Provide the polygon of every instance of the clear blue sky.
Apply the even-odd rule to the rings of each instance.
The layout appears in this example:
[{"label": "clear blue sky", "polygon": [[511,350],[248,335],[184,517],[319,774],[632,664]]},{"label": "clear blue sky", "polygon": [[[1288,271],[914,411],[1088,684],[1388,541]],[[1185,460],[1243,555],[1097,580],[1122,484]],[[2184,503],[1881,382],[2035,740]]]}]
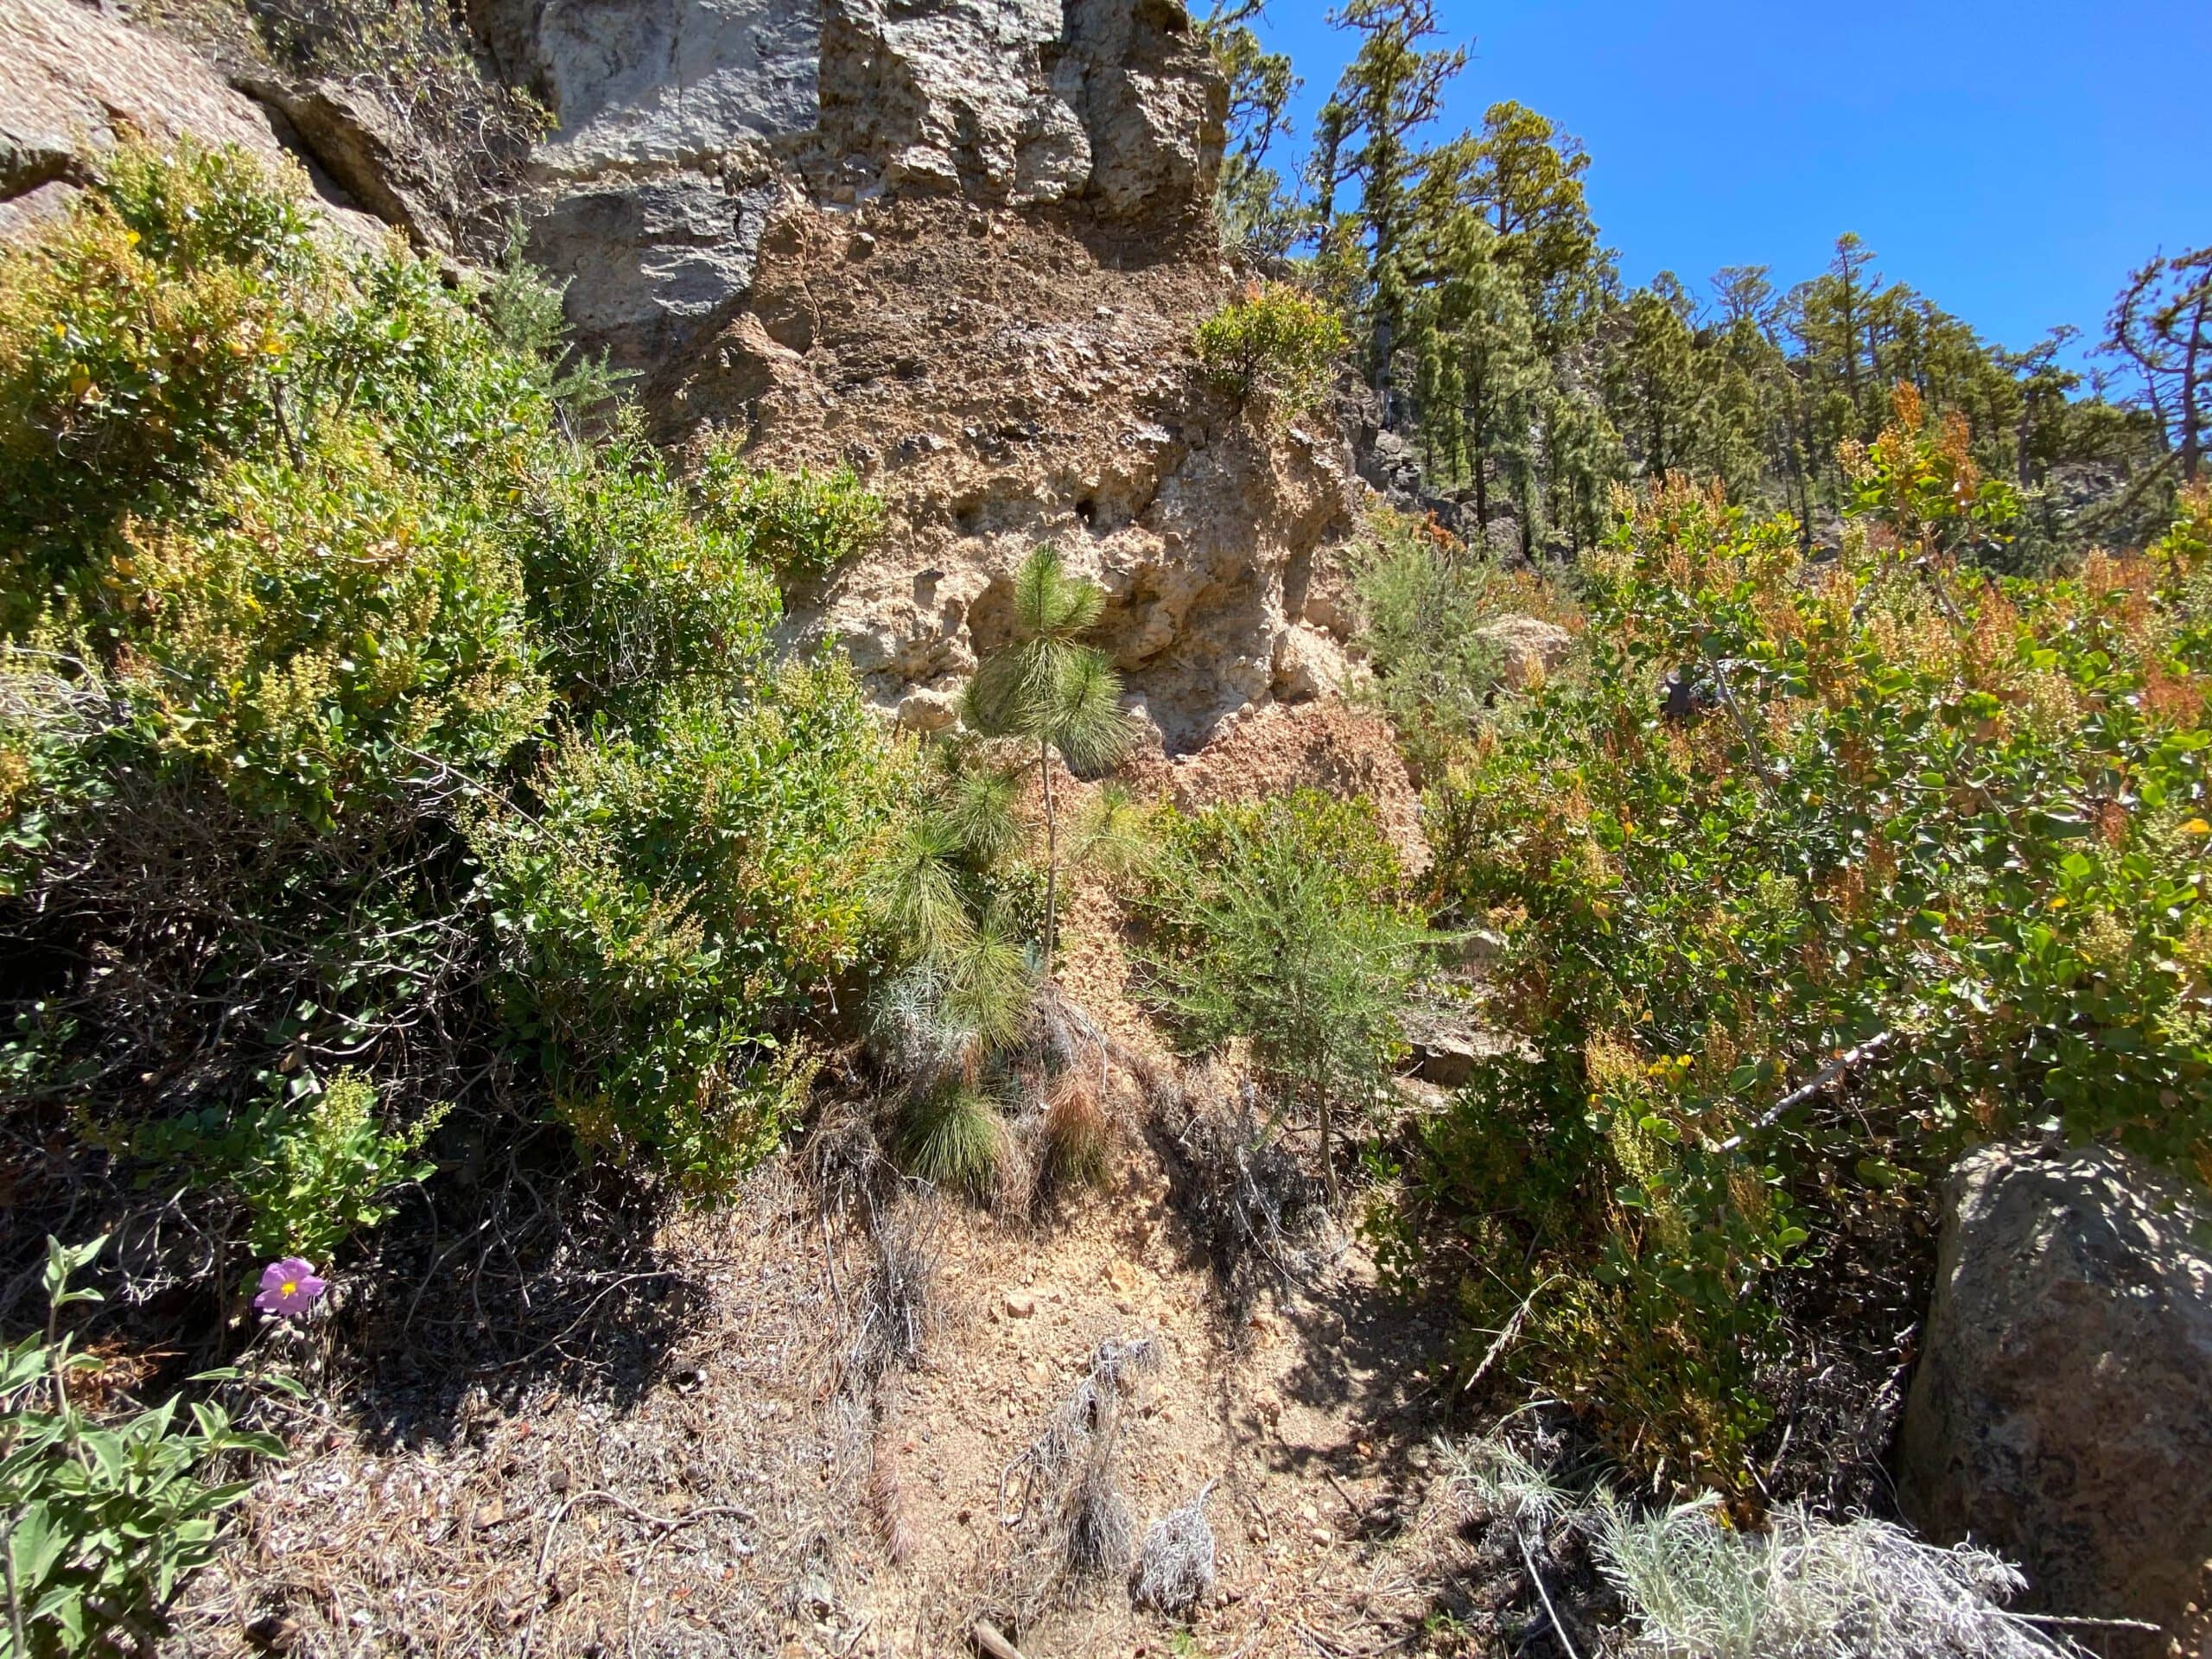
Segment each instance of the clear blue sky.
[{"label": "clear blue sky", "polygon": [[[1476,55],[1452,93],[1449,127],[1474,126],[1489,103],[1510,98],[1534,107],[1586,142],[1592,158],[1588,188],[1595,218],[1631,284],[1671,269],[1697,289],[1723,264],[1769,264],[1780,287],[1816,273],[1838,233],[1855,229],[1877,252],[1884,274],[1909,283],[1999,343],[2021,348],[2063,321],[2095,334],[2126,273],[2155,251],[2212,243],[2212,0],[2034,0],[1809,4],[1802,0],[1440,0],[1441,20]],[[1302,158],[1311,117],[1351,53],[1350,35],[1329,28],[1319,0],[1271,0],[1262,31],[1304,76],[1295,155]]]}]

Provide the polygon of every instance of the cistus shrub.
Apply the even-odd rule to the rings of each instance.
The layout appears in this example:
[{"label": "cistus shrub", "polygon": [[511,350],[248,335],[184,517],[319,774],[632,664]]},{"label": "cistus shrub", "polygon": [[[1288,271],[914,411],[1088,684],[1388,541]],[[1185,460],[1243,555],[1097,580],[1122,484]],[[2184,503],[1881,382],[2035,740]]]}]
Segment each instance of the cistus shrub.
[{"label": "cistus shrub", "polygon": [[286,1256],[328,1263],[341,1247],[388,1219],[397,1192],[435,1173],[422,1151],[445,1114],[435,1109],[402,1131],[389,1130],[381,1122],[377,1090],[363,1074],[346,1070],[324,1084],[309,1076],[281,1081],[262,1100],[234,1113],[217,1105],[148,1126],[127,1145],[135,1160],[235,1203],[245,1212],[245,1241],[256,1264]]},{"label": "cistus shrub", "polygon": [[1465,1281],[1471,1344],[1528,1308],[1511,1365],[1541,1388],[1586,1408],[1618,1457],[1647,1478],[1735,1491],[1768,1408],[1757,1378],[1789,1345],[1780,1297],[1788,1273],[1835,1247],[1851,1224],[1895,1213],[1971,1141],[2046,1127],[2212,1178],[2212,924],[2206,692],[2212,667],[2202,494],[2189,498],[2174,534],[2139,558],[2098,555],[2066,581],[1999,580],[1964,559],[2005,529],[2004,493],[1986,488],[1947,429],[1902,397],[1890,432],[1855,467],[1864,513],[1839,560],[1808,565],[1791,524],[1762,522],[1678,480],[1635,499],[1582,585],[1593,659],[1587,679],[1542,688],[1510,734],[1481,736],[1429,794],[1450,894],[1504,935],[1497,1000],[1536,1056],[1485,1065],[1428,1133],[1416,1236],[1485,1263]]},{"label": "cistus shrub", "polygon": [[1338,316],[1322,301],[1290,284],[1272,283],[1250,286],[1198,327],[1195,346],[1205,377],[1235,397],[1240,407],[1259,404],[1277,418],[1290,421],[1311,411],[1327,396],[1349,343]]},{"label": "cistus shrub", "polygon": [[21,627],[51,582],[71,576],[76,559],[129,514],[176,505],[208,468],[254,445],[276,419],[275,376],[293,348],[301,315],[321,311],[317,257],[287,181],[270,181],[242,155],[185,145],[169,157],[130,147],[108,158],[100,188],[85,199],[65,229],[33,250],[8,255],[0,300],[0,577],[8,589],[4,625]]},{"label": "cistus shrub", "polygon": [[804,1099],[802,1067],[785,1045],[799,1015],[861,960],[868,939],[864,877],[885,836],[899,786],[895,760],[842,665],[787,667],[738,697],[674,694],[653,720],[621,736],[566,738],[537,777],[535,806],[487,812],[471,835],[487,874],[502,1001],[517,1037],[538,1051],[556,1112],[590,1148],[666,1170],[692,1192],[709,1196],[772,1147]]},{"label": "cistus shrub", "polygon": [[[257,1459],[282,1459],[286,1449],[273,1435],[237,1429],[221,1405],[201,1400],[181,1414],[181,1397],[125,1416],[87,1409],[84,1373],[99,1365],[57,1328],[64,1308],[102,1297],[71,1281],[102,1254],[106,1238],[73,1248],[47,1240],[44,1284],[52,1313],[46,1332],[0,1351],[0,1502],[11,1519],[5,1542],[8,1652],[16,1656],[143,1651],[162,1628],[165,1614],[187,1577],[214,1557],[222,1515],[245,1497],[253,1482],[236,1478]],[[194,1381],[227,1380],[221,1372]]]},{"label": "cistus shrub", "polygon": [[1465,546],[1435,524],[1383,507],[1371,512],[1347,559],[1359,614],[1358,644],[1373,671],[1351,694],[1377,708],[1397,728],[1406,759],[1421,778],[1439,772],[1487,721],[1504,678],[1505,661],[1497,642],[1483,635],[1483,623],[1507,613],[1572,620],[1571,612],[1556,591],[1529,573],[1503,571],[1483,553]]},{"label": "cistus shrub", "polygon": [[537,458],[531,477],[518,481],[516,556],[522,561],[547,675],[570,709],[580,716],[604,711],[621,719],[647,709],[675,683],[716,682],[730,687],[757,672],[779,603],[773,575],[751,556],[747,537],[712,513],[692,517],[663,456],[645,440],[636,416],[626,412],[583,466],[560,450]]},{"label": "cistus shrub", "polygon": [[702,521],[737,538],[753,559],[773,573],[787,592],[813,587],[873,545],[885,525],[885,505],[848,463],[823,474],[803,467],[788,474],[751,468],[728,442],[709,448],[696,486]]},{"label": "cistus shrub", "polygon": [[842,671],[777,664],[775,576],[746,550],[760,527],[717,524],[619,410],[587,439],[563,404],[556,341],[518,342],[480,315],[490,297],[399,248],[348,250],[302,216],[292,177],[189,147],[124,149],[67,219],[0,268],[0,938],[22,966],[0,1008],[0,1077],[66,1161],[72,1125],[94,1125],[118,1178],[200,1149],[188,1200],[213,1231],[323,1261],[380,1219],[391,1186],[427,1169],[436,1110],[496,1111],[481,1081],[494,1073],[635,1175],[709,1197],[772,1144],[808,1084],[804,1031],[839,982],[873,963],[863,872],[901,801],[898,758]]}]

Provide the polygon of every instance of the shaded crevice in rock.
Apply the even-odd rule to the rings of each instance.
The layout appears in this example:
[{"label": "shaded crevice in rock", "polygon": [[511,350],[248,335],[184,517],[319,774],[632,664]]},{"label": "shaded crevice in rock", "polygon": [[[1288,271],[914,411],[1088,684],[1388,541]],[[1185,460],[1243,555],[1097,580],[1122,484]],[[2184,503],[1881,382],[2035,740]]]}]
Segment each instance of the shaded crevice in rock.
[{"label": "shaded crevice in rock", "polygon": [[372,99],[338,81],[290,82],[264,76],[233,76],[231,85],[265,109],[276,132],[353,206],[403,231],[416,247],[448,253],[454,249],[450,204],[441,201],[435,184],[420,175],[405,137],[395,130],[388,111]]}]

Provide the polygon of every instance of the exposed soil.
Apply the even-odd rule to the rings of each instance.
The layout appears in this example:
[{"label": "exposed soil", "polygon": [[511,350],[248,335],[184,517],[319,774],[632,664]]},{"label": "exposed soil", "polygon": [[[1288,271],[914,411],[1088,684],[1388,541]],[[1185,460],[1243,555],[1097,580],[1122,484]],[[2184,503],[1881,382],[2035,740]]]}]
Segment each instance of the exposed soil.
[{"label": "exposed soil", "polygon": [[1342,798],[1368,797],[1376,806],[1386,834],[1410,874],[1426,871],[1433,856],[1422,830],[1420,798],[1387,721],[1332,698],[1292,706],[1276,704],[1236,721],[1205,750],[1173,760],[1150,760],[1134,772],[1140,786],[1155,786],[1166,798],[1185,808],[1278,798],[1296,787],[1310,787]]},{"label": "exposed soil", "polygon": [[[1415,1641],[1465,1549],[1427,1515],[1432,1440],[1447,1415],[1445,1309],[1408,1305],[1384,1292],[1365,1249],[1342,1233],[1312,1242],[1318,1271],[1258,1300],[1230,1295],[1189,1208],[1193,1170],[1147,1085],[1175,1071],[1131,996],[1116,906],[1102,885],[1085,881],[1069,896],[1062,982],[1112,1039],[1118,1149],[1108,1180],[1033,1221],[922,1194],[899,1200],[899,1227],[935,1265],[919,1365],[871,1378],[857,1358],[874,1254],[859,1205],[830,1196],[802,1148],[756,1172],[725,1212],[674,1215],[636,1238],[579,1237],[572,1262],[503,1276],[496,1306],[458,1266],[492,1247],[474,1237],[424,1245],[420,1272],[335,1317],[371,1355],[277,1422],[298,1449],[246,1502],[232,1548],[193,1585],[170,1649],[178,1655],[942,1655],[969,1651],[973,1623],[987,1618],[1030,1658],[1183,1651],[1243,1656],[1462,1650]],[[1109,1342],[1153,1339],[1161,1361],[1124,1403],[1116,1467],[1137,1531],[1208,1489],[1218,1576],[1178,1650],[1172,1622],[1135,1606],[1123,1580],[1055,1581],[1035,1524],[1013,1517],[1009,1471]],[[1300,781],[1378,794],[1397,828],[1414,823],[1412,795],[1358,715],[1319,707],[1267,711],[1203,755],[1146,779],[1191,803],[1275,791]],[[312,1328],[264,1339],[273,1365],[311,1375],[330,1343]]]},{"label": "exposed soil", "polygon": [[[450,1413],[412,1415],[390,1395],[343,1392],[289,1428],[300,1451],[247,1502],[232,1548],[194,1584],[172,1649],[177,1653],[730,1654],[934,1655],[963,1651],[973,1620],[990,1617],[1033,1658],[1168,1651],[1169,1625],[1133,1608],[1122,1582],[1078,1586],[1026,1608],[1011,1567],[1028,1539],[1002,1510],[1001,1479],[1107,1340],[1154,1337],[1165,1359],[1128,1405],[1121,1468],[1139,1526],[1185,1503],[1210,1482],[1220,1579],[1191,1626],[1203,1652],[1305,1652],[1301,1625],[1350,1653],[1409,1634],[1399,1609],[1361,1612],[1371,1579],[1404,1554],[1395,1535],[1421,1505],[1429,1438],[1444,1422],[1443,1318],[1385,1296],[1363,1250],[1344,1242],[1317,1281],[1230,1327],[1224,1323],[1210,1265],[1169,1199],[1168,1175],[1151,1147],[1132,1136],[1104,1192],[1087,1194],[1035,1228],[948,1203],[934,1211],[940,1316],[919,1370],[879,1383],[872,1414],[839,1383],[852,1300],[868,1268],[861,1239],[818,1216],[786,1160],[755,1175],[726,1215],[675,1219],[655,1243],[668,1286],[621,1285],[601,1313],[618,1325],[629,1302],[681,1296],[680,1331],[631,1399],[612,1374],[581,1388],[551,1376],[503,1401],[496,1368],[463,1386]],[[457,1378],[474,1370],[465,1350],[434,1362]]]}]

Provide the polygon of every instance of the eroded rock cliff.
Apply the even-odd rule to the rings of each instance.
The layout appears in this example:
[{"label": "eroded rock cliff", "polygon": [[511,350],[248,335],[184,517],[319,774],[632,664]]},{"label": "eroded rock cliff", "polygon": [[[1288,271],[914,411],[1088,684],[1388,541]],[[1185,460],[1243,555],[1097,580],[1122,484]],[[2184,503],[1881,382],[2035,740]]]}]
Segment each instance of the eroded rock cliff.
[{"label": "eroded rock cliff", "polygon": [[1178,0],[477,0],[471,16],[506,74],[537,88],[559,124],[541,150],[532,251],[561,280],[579,333],[635,372],[660,435],[676,442],[734,429],[765,465],[853,463],[891,505],[891,528],[875,554],[795,606],[794,634],[842,639],[880,702],[924,729],[949,722],[959,683],[1007,633],[1007,579],[1028,549],[1049,539],[1112,594],[1103,634],[1166,748],[1192,748],[1237,712],[1333,689],[1345,669],[1339,643],[1304,621],[1314,552],[1347,526],[1351,481],[1333,433],[1261,430],[1209,395],[1191,372],[1195,326],[1233,291],[1208,211],[1223,147],[1224,83]]}]

